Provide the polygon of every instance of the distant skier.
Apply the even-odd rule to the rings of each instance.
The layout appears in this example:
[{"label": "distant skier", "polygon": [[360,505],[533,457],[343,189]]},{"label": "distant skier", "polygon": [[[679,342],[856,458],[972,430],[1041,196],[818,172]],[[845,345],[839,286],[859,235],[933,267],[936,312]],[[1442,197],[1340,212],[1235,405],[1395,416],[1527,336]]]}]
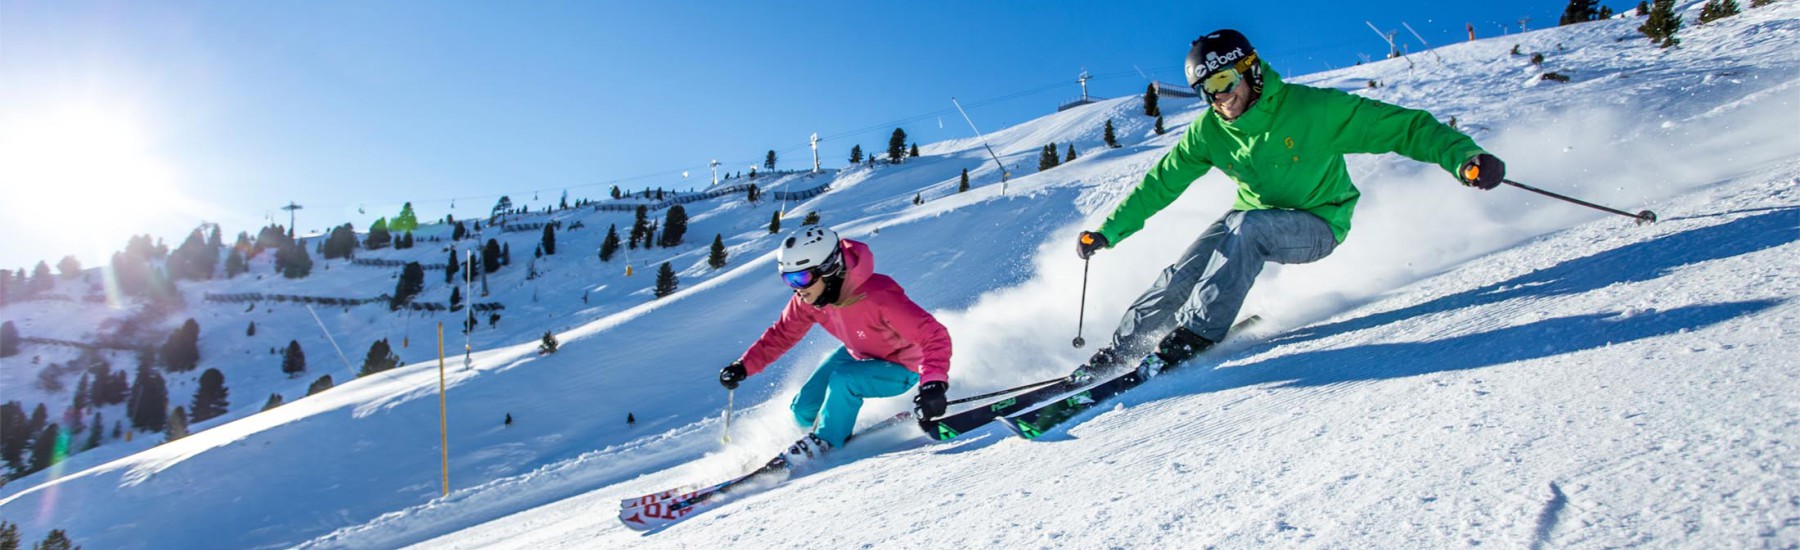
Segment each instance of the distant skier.
[{"label": "distant skier", "polygon": [[1079,233],[1077,255],[1085,260],[1100,249],[1109,248],[1142,229],[1147,219],[1173,202],[1193,182],[1216,166],[1237,183],[1237,199],[1231,211],[1207,228],[1128,309],[1110,341],[1070,376],[1078,380],[1116,369],[1147,353],[1164,364],[1178,364],[1222,340],[1266,261],[1297,265],[1325,258],[1345,239],[1359,194],[1346,169],[1344,154],[1393,152],[1452,171],[1466,185],[1487,191],[1501,183],[1505,165],[1458,131],[1437,121],[1429,114],[1334,90],[1284,83],[1241,33],[1226,28],[1195,39],[1185,61],[1188,82],[1211,106],[1191,124],[1180,142],[1154,165],[1097,230]]},{"label": "distant skier", "polygon": [[720,371],[719,381],[726,389],[735,389],[742,380],[763,370],[800,341],[816,323],[844,344],[821,363],[792,400],[790,408],[801,428],[816,426],[810,434],[795,444],[798,449],[839,447],[849,438],[864,398],[894,397],[919,384],[914,402],[920,415],[929,418],[942,415],[946,406],[947,377],[952,347],[947,330],[931,315],[912,301],[892,278],[874,273],[874,258],[867,244],[840,238],[833,230],[815,226],[796,231],[783,240],[777,258],[782,277],[794,292],[778,319],[739,359]]},{"label": "distant skier", "polygon": [[506,413],[504,420],[504,427],[509,427],[513,424],[513,419],[510,413]]}]

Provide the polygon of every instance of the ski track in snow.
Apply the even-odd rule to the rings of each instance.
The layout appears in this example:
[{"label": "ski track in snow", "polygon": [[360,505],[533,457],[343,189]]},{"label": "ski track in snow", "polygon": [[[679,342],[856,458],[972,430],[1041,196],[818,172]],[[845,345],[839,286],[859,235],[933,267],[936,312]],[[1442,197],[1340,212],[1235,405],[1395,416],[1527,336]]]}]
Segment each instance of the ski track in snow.
[{"label": "ski track in snow", "polygon": [[[833,342],[817,334],[737,392],[732,445],[720,445],[724,397],[711,378],[772,320],[786,295],[769,274],[771,205],[724,199],[690,204],[690,244],[721,233],[733,264],[716,272],[705,267],[705,246],[629,251],[639,272],[669,260],[682,277],[682,293],[647,305],[650,280],[591,257],[607,225],[629,225],[630,214],[569,211],[550,216],[588,226],[559,234],[579,259],[540,262],[541,281],[523,281],[534,232],[497,235],[524,252],[488,282],[508,308],[499,327],[476,332],[471,363],[450,362],[451,495],[439,497],[436,372],[420,327],[445,319],[392,317],[357,308],[319,313],[352,358],[376,337],[410,334],[406,368],[354,381],[302,309],[281,305],[204,305],[197,291],[339,295],[392,284],[389,270],[337,266],[300,282],[239,279],[183,288],[203,328],[203,357],[246,357],[226,370],[232,386],[284,392],[290,403],[257,415],[258,391],[233,392],[234,411],[180,443],[114,442],[71,458],[56,479],[41,473],[0,487],[0,516],[20,524],[26,541],[58,527],[89,548],[1037,547],[1614,547],[1789,547],[1800,543],[1800,354],[1791,345],[1800,335],[1800,107],[1800,3],[1783,2],[1683,32],[1682,49],[1645,48],[1626,18],[1447,46],[1425,56],[1290,78],[1458,117],[1464,129],[1507,161],[1515,179],[1625,209],[1654,208],[1664,219],[1648,227],[1511,189],[1469,192],[1435,168],[1392,156],[1351,156],[1351,172],[1365,194],[1351,238],[1325,262],[1268,268],[1245,307],[1270,319],[1196,364],[1170,372],[1029,442],[994,425],[936,445],[907,430],[887,431],[830,454],[826,464],[650,535],[629,532],[614,519],[618,500],[683,484],[710,484],[755,466],[797,436],[785,400]],[[947,324],[956,340],[953,398],[1062,374],[1092,350],[1070,350],[1082,270],[1066,249],[1073,232],[1097,224],[1203,108],[1189,100],[1163,99],[1170,133],[1156,136],[1136,99],[1121,97],[989,133],[1006,164],[1029,167],[1043,143],[1076,144],[1082,158],[1041,175],[1018,167],[1003,196],[993,164],[975,139],[929,144],[907,165],[776,176],[765,189],[806,189],[831,180],[833,192],[785,205],[790,230],[808,210],[877,251],[877,265]],[[1095,257],[1084,336],[1096,346],[1135,294],[1230,201],[1229,182],[1212,173],[1126,243]],[[21,314],[28,335],[80,339],[104,314],[47,302]],[[303,341],[313,370],[302,380],[282,380],[264,350],[291,338]],[[368,255],[441,262],[445,252],[428,246]],[[339,377],[338,389],[294,401],[316,374]],[[36,375],[9,362],[0,373],[10,395]],[[545,329],[559,333],[562,352],[536,357],[535,340]],[[909,405],[896,399],[869,401],[865,423]],[[1100,147],[1097,128],[1110,117],[1125,147]],[[1513,44],[1548,57],[1543,69],[1506,53]],[[192,380],[171,376],[172,401],[192,392]],[[1535,80],[1544,69],[1571,75],[1568,85]],[[1492,86],[1469,87],[1467,74],[1499,75]],[[246,315],[258,320],[259,338],[241,338]],[[963,167],[977,187],[955,193]]]}]

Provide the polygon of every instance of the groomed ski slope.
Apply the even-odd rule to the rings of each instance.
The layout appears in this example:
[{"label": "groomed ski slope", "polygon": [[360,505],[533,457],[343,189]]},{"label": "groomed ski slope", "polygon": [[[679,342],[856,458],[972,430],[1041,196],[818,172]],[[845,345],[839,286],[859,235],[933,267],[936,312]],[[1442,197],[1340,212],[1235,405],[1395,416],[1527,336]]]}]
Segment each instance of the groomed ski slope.
[{"label": "groomed ski slope", "polygon": [[[1272,320],[1220,352],[1217,367],[1174,372],[1034,442],[991,427],[944,445],[894,431],[839,450],[831,466],[644,537],[614,520],[618,498],[735,475],[798,436],[784,409],[796,383],[834,345],[820,333],[738,392],[732,444],[719,444],[724,397],[712,377],[772,320],[786,295],[766,258],[768,207],[698,206],[690,239],[725,232],[735,255],[728,271],[705,274],[703,252],[687,251],[682,293],[649,303],[646,277],[601,280],[607,291],[584,316],[559,311],[507,314],[514,339],[480,345],[471,369],[451,369],[451,496],[438,499],[435,365],[416,364],[254,416],[245,410],[191,438],[106,462],[77,462],[57,481],[29,477],[3,489],[0,512],[36,541],[50,527],[66,528],[86,547],[421,547],[428,548],[1301,546],[1785,546],[1800,543],[1800,475],[1796,471],[1800,314],[1800,141],[1791,134],[1800,121],[1800,6],[1788,1],[1685,32],[1681,50],[1645,48],[1630,20],[1599,22],[1450,46],[1428,55],[1294,78],[1454,116],[1521,181],[1625,208],[1655,208],[1665,221],[1649,228],[1508,188],[1482,193],[1456,186],[1442,170],[1394,157],[1352,157],[1351,170],[1365,194],[1350,239],[1325,262],[1268,269],[1246,308]],[[1092,350],[1072,350],[1081,267],[1068,248],[1074,231],[1095,225],[1203,107],[1165,98],[1171,133],[1155,137],[1134,97],[1058,113],[989,135],[1005,161],[1020,167],[1003,195],[977,141],[930,144],[908,165],[836,173],[833,192],[788,208],[825,211],[828,224],[873,246],[878,265],[946,323],[956,341],[952,397],[1059,375]],[[1230,182],[1210,174],[1130,241],[1094,258],[1086,338],[1096,344],[1134,295],[1230,202]],[[596,283],[591,272],[558,266],[547,285],[565,300]],[[1038,147],[1075,142],[1081,160],[1033,174]],[[563,351],[535,357],[536,333],[557,330]],[[1099,147],[1100,127],[1111,117],[1126,147]],[[1549,59],[1542,70],[1506,52],[1516,43]],[[869,422],[904,407],[897,398],[864,409]],[[955,196],[956,175],[966,167],[980,188]],[[586,222],[594,245],[617,215]],[[1567,85],[1535,80],[1543,69],[1572,76]]]}]

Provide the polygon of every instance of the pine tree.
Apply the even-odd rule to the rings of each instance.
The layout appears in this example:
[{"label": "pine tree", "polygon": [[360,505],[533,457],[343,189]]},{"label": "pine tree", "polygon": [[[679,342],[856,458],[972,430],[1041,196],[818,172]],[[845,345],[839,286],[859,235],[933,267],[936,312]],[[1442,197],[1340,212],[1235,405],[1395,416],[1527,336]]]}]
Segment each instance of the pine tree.
[{"label": "pine tree", "polygon": [[1146,116],[1160,117],[1161,115],[1158,103],[1159,96],[1155,83],[1150,83],[1147,87],[1144,97],[1144,112]]},{"label": "pine tree", "polygon": [[1164,122],[1163,117],[1159,115],[1156,120],[1154,131],[1157,135],[1161,135],[1166,133],[1164,126]]},{"label": "pine tree", "polygon": [[896,128],[891,135],[887,151],[890,164],[897,164],[901,162],[906,151],[907,135],[901,128]]},{"label": "pine tree", "polygon": [[1039,171],[1045,171],[1058,166],[1059,158],[1055,150],[1055,144],[1053,143],[1043,147],[1040,151],[1040,156],[1038,166]]},{"label": "pine tree", "polygon": [[908,155],[911,157],[919,157],[920,153],[917,144],[913,143],[910,147]]},{"label": "pine tree", "polygon": [[199,328],[195,320],[191,318],[171,334],[160,349],[159,356],[165,368],[172,372],[182,372],[189,371],[195,368],[200,358],[197,342],[199,334]]},{"label": "pine tree", "polygon": [[1069,162],[1073,161],[1077,159],[1077,154],[1071,143],[1067,147],[1067,153],[1064,162]]},{"label": "pine tree", "polygon": [[327,259],[352,258],[354,249],[357,243],[354,230],[351,224],[347,223],[336,227],[332,230],[325,241],[322,256]]},{"label": "pine tree", "polygon": [[463,298],[461,294],[460,286],[451,286],[451,293],[448,302],[448,307],[450,311],[457,311],[461,309]]},{"label": "pine tree", "polygon": [[461,261],[456,250],[453,247],[448,253],[448,258],[445,267],[445,284],[453,284],[456,280],[456,275],[460,268]]},{"label": "pine tree", "polygon": [[424,280],[424,270],[418,262],[409,262],[404,266],[390,301],[390,310],[397,310],[406,305],[423,290]]},{"label": "pine tree", "polygon": [[554,255],[556,248],[555,224],[548,224],[544,227],[542,239],[542,250],[545,255]]},{"label": "pine tree", "polygon": [[482,249],[481,259],[484,273],[493,273],[499,270],[501,266],[502,249],[497,240],[490,238]]},{"label": "pine tree", "polygon": [[821,217],[817,211],[811,211],[803,218],[801,226],[817,225],[821,223]]},{"label": "pine tree", "polygon": [[388,226],[389,230],[395,232],[409,232],[416,231],[418,227],[418,222],[411,203],[405,202],[401,211]]},{"label": "pine tree", "polygon": [[54,281],[48,264],[44,261],[40,261],[33,270],[33,275],[31,281],[31,288],[33,292],[44,292],[54,289]]},{"label": "pine tree", "polygon": [[177,406],[170,416],[166,426],[165,434],[166,436],[165,442],[172,442],[186,437],[190,434],[188,428],[189,424],[187,414],[183,407]]},{"label": "pine tree", "polygon": [[659,245],[663,247],[673,247],[681,244],[684,238],[688,219],[685,209],[682,205],[677,204],[672,206],[667,210],[665,219],[662,225],[662,234]]},{"label": "pine tree", "polygon": [[265,412],[280,406],[284,404],[284,399],[280,393],[272,393],[261,410]]},{"label": "pine tree", "polygon": [[1666,48],[1679,45],[1680,40],[1675,36],[1681,28],[1682,18],[1674,12],[1674,0],[1655,0],[1653,6],[1645,23],[1639,27],[1640,31],[1659,47]]},{"label": "pine tree", "polygon": [[372,224],[365,242],[365,247],[373,250],[377,250],[389,246],[392,242],[392,238],[387,220],[383,217],[378,219]]},{"label": "pine tree", "polygon": [[366,376],[397,368],[400,364],[400,358],[393,352],[387,338],[374,341],[366,355],[358,376]]},{"label": "pine tree", "polygon": [[722,234],[716,234],[715,239],[711,246],[708,258],[708,262],[709,266],[715,269],[724,268],[727,264],[726,250],[722,242]]},{"label": "pine tree", "polygon": [[101,444],[104,431],[104,425],[102,421],[102,414],[95,411],[92,422],[92,428],[90,431],[89,438],[83,449],[92,449],[97,447]]},{"label": "pine tree", "polygon": [[668,262],[663,262],[659,268],[654,289],[655,298],[660,298],[668,296],[678,290],[679,281],[674,271]]},{"label": "pine tree", "polygon": [[276,266],[284,277],[292,279],[304,278],[309,275],[313,264],[310,254],[304,246],[294,243],[279,249],[276,255]]},{"label": "pine tree", "polygon": [[141,358],[128,402],[127,411],[134,429],[152,432],[162,431],[166,422],[168,399],[166,383],[160,374],[150,367],[155,361]]},{"label": "pine tree", "polygon": [[1116,140],[1114,127],[1110,117],[1105,123],[1103,131],[1103,141],[1106,146],[1110,148],[1118,148],[1122,146]]},{"label": "pine tree", "polygon": [[777,153],[773,150],[769,150],[766,155],[764,165],[768,170],[773,171],[775,170],[777,158]]},{"label": "pine tree", "polygon": [[540,340],[540,345],[538,350],[540,355],[545,355],[555,353],[560,344],[552,332],[546,330]]},{"label": "pine tree", "polygon": [[[9,401],[0,405],[0,460],[13,472],[21,471],[25,466],[25,451],[28,447],[30,437],[33,433],[29,428],[28,418],[19,401]],[[0,472],[0,479],[5,479],[5,475]]]},{"label": "pine tree", "polygon": [[22,542],[17,525],[1,520],[0,521],[0,550],[20,550]]},{"label": "pine tree", "polygon": [[43,541],[34,546],[33,550],[80,550],[80,548],[74,546],[72,541],[68,536],[65,530],[59,529],[52,529]]},{"label": "pine tree", "polygon": [[67,456],[67,443],[58,424],[48,424],[39,432],[37,437],[32,441],[30,460],[27,466],[27,472],[36,472],[50,468]]},{"label": "pine tree", "polygon": [[256,326],[254,321],[250,321],[246,333],[246,337],[254,337],[256,333]]},{"label": "pine tree", "polygon": [[11,320],[0,323],[0,358],[9,357],[19,354],[20,346],[21,339],[14,323]]},{"label": "pine tree", "polygon": [[199,385],[191,401],[192,421],[196,423],[205,421],[223,414],[229,410],[229,391],[225,384],[225,379],[223,373],[217,369],[209,368],[200,376]]},{"label": "pine tree", "polygon": [[81,271],[81,266],[79,260],[72,255],[67,255],[57,265],[58,271],[64,279],[71,279],[80,275]]},{"label": "pine tree", "polygon": [[958,193],[967,192],[970,188],[970,181],[967,168],[963,168],[961,172],[960,180],[958,189]]},{"label": "pine tree", "polygon": [[452,241],[458,241],[468,236],[468,230],[463,221],[456,221],[453,226],[452,231]]},{"label": "pine tree", "polygon": [[297,377],[306,370],[306,360],[303,350],[296,340],[291,340],[282,355],[283,359],[282,364],[282,372],[290,378]]},{"label": "pine tree", "polygon": [[629,248],[634,249],[638,248],[640,243],[649,244],[649,224],[647,220],[647,207],[643,205],[639,205],[635,210],[635,217],[633,226],[631,230],[629,242]]},{"label": "pine tree", "polygon": [[915,194],[915,198],[911,201],[915,205],[923,205],[924,201],[922,198],[922,192]]},{"label": "pine tree", "polygon": [[1597,14],[1596,7],[1596,0],[1570,0],[1559,20],[1559,25],[1570,25],[1594,20]]},{"label": "pine tree", "polygon": [[608,232],[601,245],[599,252],[599,259],[603,262],[609,262],[612,256],[618,251],[620,240],[616,228],[616,224],[610,225]]},{"label": "pine tree", "polygon": [[1613,9],[1608,6],[1601,6],[1596,17],[1599,20],[1604,20],[1611,19],[1614,15]]},{"label": "pine tree", "polygon": [[769,226],[769,233],[774,234],[779,233],[781,229],[781,213],[779,210],[772,213],[772,217]]},{"label": "pine tree", "polygon": [[860,164],[863,159],[863,151],[859,144],[858,145],[854,145],[851,151],[849,161],[852,164]]},{"label": "pine tree", "polygon": [[248,268],[247,263],[242,253],[238,250],[234,248],[228,254],[225,263],[225,272],[228,279],[244,273]]},{"label": "pine tree", "polygon": [[319,378],[309,385],[306,396],[310,396],[331,389],[334,385],[331,375],[324,375]]}]

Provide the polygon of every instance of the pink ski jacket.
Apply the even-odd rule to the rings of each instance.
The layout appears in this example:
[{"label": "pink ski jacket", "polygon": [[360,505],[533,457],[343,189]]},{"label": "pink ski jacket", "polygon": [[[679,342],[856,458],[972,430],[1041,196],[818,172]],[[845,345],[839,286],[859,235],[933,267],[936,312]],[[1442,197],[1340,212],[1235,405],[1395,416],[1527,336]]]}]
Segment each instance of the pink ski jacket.
[{"label": "pink ski jacket", "polygon": [[819,307],[805,302],[797,295],[791,297],[777,321],[739,358],[750,376],[759,373],[798,343],[814,324],[822,325],[828,333],[840,340],[853,357],[860,360],[879,359],[899,364],[920,374],[920,382],[947,381],[952,347],[947,330],[931,315],[908,298],[903,289],[889,277],[875,273],[872,253],[866,244],[844,238],[841,247],[847,272],[838,303]]}]

